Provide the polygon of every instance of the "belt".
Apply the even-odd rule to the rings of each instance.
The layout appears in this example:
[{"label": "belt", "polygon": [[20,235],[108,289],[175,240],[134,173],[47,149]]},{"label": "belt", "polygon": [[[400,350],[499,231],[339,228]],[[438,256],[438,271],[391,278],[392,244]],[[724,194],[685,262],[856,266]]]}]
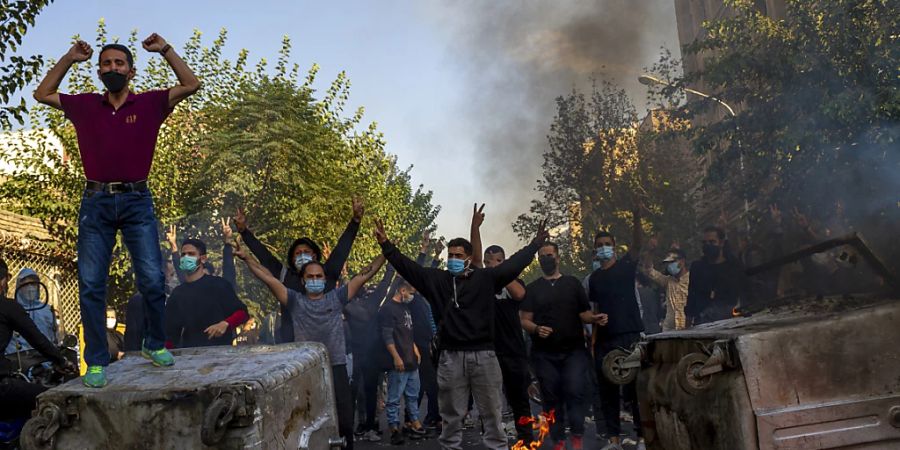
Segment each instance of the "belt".
[{"label": "belt", "polygon": [[100,182],[89,180],[87,180],[85,184],[85,189],[89,191],[99,192],[103,192],[111,194],[135,192],[145,192],[149,190],[148,185],[146,180],[143,180],[135,182]]}]

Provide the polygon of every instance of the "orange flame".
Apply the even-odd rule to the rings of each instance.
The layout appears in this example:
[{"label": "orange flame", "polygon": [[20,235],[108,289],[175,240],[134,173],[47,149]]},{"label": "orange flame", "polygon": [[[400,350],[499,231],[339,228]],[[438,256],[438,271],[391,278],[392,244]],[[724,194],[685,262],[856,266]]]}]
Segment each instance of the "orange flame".
[{"label": "orange flame", "polygon": [[741,313],[736,306],[732,309],[732,316],[734,317],[738,317],[742,315]]},{"label": "orange flame", "polygon": [[548,414],[543,412],[537,417],[521,417],[518,422],[521,425],[531,424],[533,430],[538,430],[538,435],[537,439],[527,445],[521,440],[512,446],[510,450],[535,450],[541,447],[544,441],[550,435],[550,427],[555,421],[555,410],[551,410]]}]

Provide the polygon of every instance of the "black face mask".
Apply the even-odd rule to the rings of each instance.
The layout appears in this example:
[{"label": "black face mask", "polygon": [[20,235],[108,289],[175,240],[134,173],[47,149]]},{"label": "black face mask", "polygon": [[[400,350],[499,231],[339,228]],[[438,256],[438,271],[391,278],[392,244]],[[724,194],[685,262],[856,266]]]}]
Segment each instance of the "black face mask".
[{"label": "black face mask", "polygon": [[702,248],[703,255],[708,259],[712,260],[716,259],[720,256],[721,252],[721,247],[711,244],[704,244]]},{"label": "black face mask", "polygon": [[112,93],[117,93],[123,90],[128,84],[127,76],[115,71],[110,71],[100,75],[101,80],[108,91]]},{"label": "black face mask", "polygon": [[555,272],[557,267],[557,263],[554,257],[549,255],[539,256],[539,262],[541,269],[546,275],[550,275]]}]

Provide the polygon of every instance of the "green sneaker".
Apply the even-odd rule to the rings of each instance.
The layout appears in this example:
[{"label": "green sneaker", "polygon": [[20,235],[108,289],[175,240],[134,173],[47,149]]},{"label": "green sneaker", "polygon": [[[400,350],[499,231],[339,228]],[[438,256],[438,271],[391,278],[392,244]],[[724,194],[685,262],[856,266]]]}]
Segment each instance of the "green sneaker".
[{"label": "green sneaker", "polygon": [[166,367],[174,365],[174,357],[168,350],[164,348],[157,350],[150,350],[142,345],[142,349],[141,353],[143,357],[151,361],[154,366],[161,367]]},{"label": "green sneaker", "polygon": [[101,388],[107,385],[107,380],[105,372],[106,367],[102,366],[89,366],[86,373],[82,378],[84,386],[95,388]]}]

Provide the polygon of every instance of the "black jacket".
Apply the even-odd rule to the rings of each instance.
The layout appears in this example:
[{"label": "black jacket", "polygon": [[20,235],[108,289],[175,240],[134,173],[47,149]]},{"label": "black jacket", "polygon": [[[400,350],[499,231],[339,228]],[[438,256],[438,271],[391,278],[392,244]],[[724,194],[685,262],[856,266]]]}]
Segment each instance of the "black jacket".
[{"label": "black jacket", "polygon": [[[13,332],[18,332],[35,349],[52,361],[57,364],[64,364],[65,360],[58,348],[45,337],[30,318],[24,308],[15,301],[0,296],[0,348],[5,349],[11,340]],[[4,357],[0,357],[0,377],[8,375],[13,369],[11,362]]]},{"label": "black jacket", "polygon": [[453,276],[449,271],[432,268],[424,268],[401,253],[389,240],[381,244],[384,255],[397,272],[414,287],[431,303],[434,315],[440,318],[439,337],[442,350],[461,351],[494,350],[495,293],[517,278],[522,271],[531,263],[539,247],[539,243],[534,243],[522,249],[497,267],[484,269],[476,268],[470,269],[465,275]]}]

